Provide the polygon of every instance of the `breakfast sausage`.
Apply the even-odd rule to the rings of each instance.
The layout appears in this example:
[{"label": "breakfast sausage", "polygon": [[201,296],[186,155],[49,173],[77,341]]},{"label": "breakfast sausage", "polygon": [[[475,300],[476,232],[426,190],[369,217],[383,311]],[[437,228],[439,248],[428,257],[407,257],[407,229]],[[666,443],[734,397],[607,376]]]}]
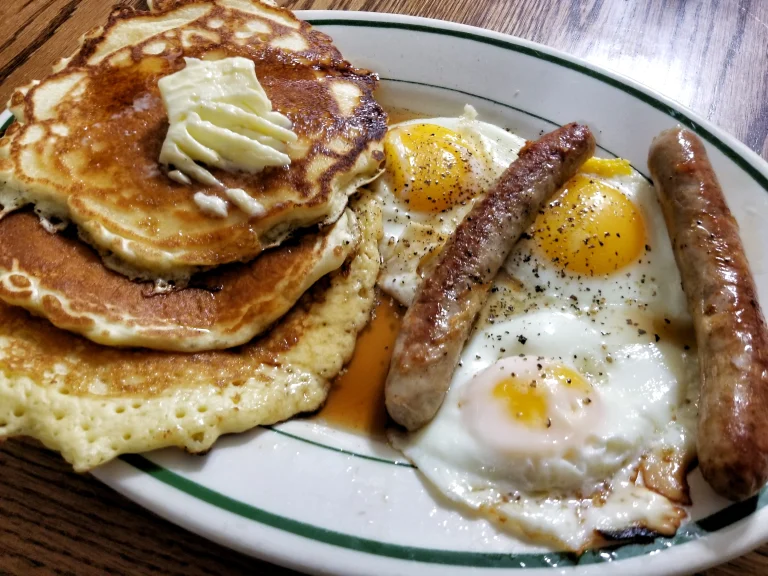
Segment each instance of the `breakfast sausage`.
[{"label": "breakfast sausage", "polygon": [[743,499],[757,492],[768,480],[768,331],[758,303],[756,289],[739,235],[738,226],[727,205],[703,145],[695,135],[685,129],[675,128],[661,133],[652,143],[648,162],[664,214],[696,334],[701,381],[697,444],[699,464],[704,477],[717,493],[731,499]]},{"label": "breakfast sausage", "polygon": [[500,267],[521,235],[531,224],[543,203],[572,176],[594,152],[595,140],[587,126],[572,123],[545,135],[537,141],[528,143],[486,195],[476,203],[457,228],[440,254],[433,272],[423,280],[413,302],[404,317],[396,343],[385,388],[385,399],[388,412],[395,421],[410,430],[418,429],[432,419],[443,401],[462,350],[477,315],[487,299],[488,291]]}]

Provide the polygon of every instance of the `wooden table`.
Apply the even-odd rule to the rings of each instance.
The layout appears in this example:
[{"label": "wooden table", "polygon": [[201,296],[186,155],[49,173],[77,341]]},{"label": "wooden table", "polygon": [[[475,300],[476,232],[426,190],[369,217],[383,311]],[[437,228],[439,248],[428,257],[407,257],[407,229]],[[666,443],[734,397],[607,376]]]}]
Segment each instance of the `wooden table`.
[{"label": "wooden table", "polygon": [[[394,12],[456,21],[497,30],[549,45],[623,73],[681,102],[736,136],[763,157],[768,159],[768,2],[757,0],[580,0],[289,0],[284,4],[293,9],[337,9]],[[287,570],[253,560],[206,541],[153,516],[90,477],[74,474],[60,458],[28,440],[9,440],[0,447],[0,573],[21,574],[214,574],[290,574]],[[81,34],[106,20],[112,0],[0,0],[0,101],[6,101],[13,87],[47,74],[52,63],[73,50]],[[706,572],[707,576],[768,573],[768,545],[738,560]],[[145,8],[144,0],[119,0],[118,5]]]}]

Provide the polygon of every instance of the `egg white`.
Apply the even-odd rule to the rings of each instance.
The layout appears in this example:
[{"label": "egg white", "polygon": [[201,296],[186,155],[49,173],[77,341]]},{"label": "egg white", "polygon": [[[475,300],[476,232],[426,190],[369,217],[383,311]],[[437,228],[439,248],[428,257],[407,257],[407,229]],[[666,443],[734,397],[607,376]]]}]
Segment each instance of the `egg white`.
[{"label": "egg white", "polygon": [[522,313],[544,308],[585,311],[613,307],[642,309],[670,319],[683,320],[688,318],[687,306],[661,208],[652,185],[633,169],[632,175],[605,177],[589,175],[593,179],[608,185],[623,193],[641,213],[645,222],[646,245],[636,260],[610,274],[592,276],[576,274],[553,263],[537,248],[535,238],[523,236],[503,266],[506,273],[521,284],[517,293],[517,312]]},{"label": "egg white", "polygon": [[[385,169],[385,173],[371,185],[371,189],[379,199],[383,208],[384,234],[380,246],[383,262],[382,272],[379,279],[379,287],[404,305],[410,304],[423,277],[418,266],[425,256],[441,247],[471,208],[478,196],[455,205],[449,209],[441,212],[420,212],[411,208],[394,193],[391,174]],[[525,144],[525,140],[494,125],[477,120],[477,113],[471,106],[467,106],[463,115],[455,118],[447,117],[417,119],[407,121],[391,126],[390,130],[404,126],[424,124],[438,125],[458,133],[473,149],[472,168],[482,186],[494,182],[517,157],[518,152]]]},{"label": "egg white", "polygon": [[[694,448],[698,380],[695,350],[681,340],[653,332],[656,321],[684,328],[691,323],[664,220],[652,186],[635,171],[628,175],[588,175],[625,195],[641,215],[645,226],[645,246],[637,258],[611,274],[592,276],[574,274],[559,267],[537,248],[534,238],[524,236],[508,258],[464,351],[444,403],[433,421],[416,433],[390,432],[390,441],[418,467],[429,482],[454,501],[468,507],[517,536],[537,543],[577,551],[599,542],[600,534],[640,527],[672,535],[686,514],[679,504],[643,485],[643,458],[651,454],[674,454],[678,462],[689,461]],[[440,248],[472,206],[471,200],[437,214],[414,212],[394,194],[387,174],[372,187],[384,206],[385,234],[382,244],[384,266],[378,285],[408,306],[425,272],[419,268],[426,254]],[[548,408],[554,416],[545,443],[541,431],[523,429],[493,400],[493,370],[526,363],[514,359],[522,355],[529,361],[560,365],[579,373],[590,384],[589,405],[579,406],[572,392],[561,392],[550,382]],[[470,110],[462,117],[410,121],[402,124],[434,123],[458,132],[484,150],[479,156],[495,180],[516,157],[525,140],[476,120]]]},{"label": "egg white", "polygon": [[[562,312],[547,311],[521,316],[477,330],[465,348],[445,402],[432,422],[414,434],[391,432],[390,439],[420,470],[447,497],[484,515],[518,536],[569,550],[580,550],[594,540],[595,530],[618,530],[640,523],[658,530],[671,523],[675,529],[684,513],[677,505],[647,489],[634,478],[640,458],[648,446],[669,436],[671,442],[692,437],[694,407],[684,401],[697,379],[691,369],[691,353],[670,341],[638,340],[636,328],[626,322],[624,316],[609,310],[593,318]],[[600,404],[599,418],[590,419],[579,443],[564,443],[560,449],[546,450],[526,444],[499,425],[496,441],[490,442],[469,424],[463,405],[474,376],[501,359],[522,355],[539,359],[543,363],[554,362],[570,366],[589,381]],[[479,422],[479,426],[497,426],[490,410]],[[678,429],[668,432],[670,422],[674,422]]]}]

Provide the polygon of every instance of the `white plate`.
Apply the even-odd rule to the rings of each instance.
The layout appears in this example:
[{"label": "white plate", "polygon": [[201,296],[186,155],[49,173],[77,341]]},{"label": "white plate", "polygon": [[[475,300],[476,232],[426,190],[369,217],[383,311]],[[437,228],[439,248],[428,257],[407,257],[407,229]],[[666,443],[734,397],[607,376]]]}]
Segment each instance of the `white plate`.
[{"label": "white plate", "polygon": [[[269,561],[312,573],[454,575],[482,572],[521,575],[548,573],[595,575],[674,574],[692,572],[746,552],[768,539],[768,491],[745,503],[731,504],[716,497],[696,474],[692,475],[693,519],[673,538],[662,538],[649,545],[630,545],[610,551],[589,552],[580,558],[545,551],[516,542],[480,519],[468,518],[425,487],[416,471],[385,445],[306,421],[292,421],[279,426],[221,439],[207,456],[197,457],[168,449],[143,456],[126,456],[93,472],[96,477],[152,511],[212,540]],[[458,115],[467,101],[475,106],[483,118],[530,138],[572,120],[584,121],[593,128],[605,153],[628,157],[637,169],[647,175],[646,156],[653,135],[680,122],[702,136],[738,221],[759,286],[762,301],[768,305],[768,258],[760,248],[768,244],[768,227],[759,225],[768,213],[768,167],[757,155],[695,114],[633,82],[543,46],[483,30],[431,20],[379,14],[310,11],[299,14],[333,37],[341,51],[357,65],[376,70],[383,79],[379,97],[383,103],[439,115]]]}]

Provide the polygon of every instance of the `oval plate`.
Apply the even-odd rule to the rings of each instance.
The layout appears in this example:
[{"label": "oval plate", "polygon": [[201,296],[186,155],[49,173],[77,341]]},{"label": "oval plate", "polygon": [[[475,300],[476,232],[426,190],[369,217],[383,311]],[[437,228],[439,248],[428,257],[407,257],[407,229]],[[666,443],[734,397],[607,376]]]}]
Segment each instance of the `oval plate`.
[{"label": "oval plate", "polygon": [[[692,476],[693,517],[674,538],[661,538],[652,543],[587,553],[579,558],[526,546],[504,535],[483,520],[461,514],[452,505],[427,489],[416,471],[386,445],[308,421],[296,420],[280,425],[222,439],[207,456],[195,457],[174,449],[124,457],[93,472],[97,478],[156,513],[214,541],[272,562],[312,573],[454,575],[482,572],[520,575],[541,574],[543,568],[562,574],[601,575],[675,574],[696,571],[746,552],[768,539],[768,492],[736,505],[715,497],[696,472]],[[768,244],[768,227],[760,225],[768,213],[768,165],[746,147],[690,111],[636,83],[543,46],[475,28],[431,20],[380,14],[311,11],[298,14],[332,37],[352,63],[377,71],[383,79],[379,97],[383,104],[420,111],[433,116],[459,116],[465,103],[474,104],[483,120],[508,128],[529,139],[575,119],[591,125],[605,154],[627,157],[640,172],[647,175],[646,157],[650,142],[656,133],[681,122],[702,136],[740,226],[763,302],[768,302],[768,257],[760,248]]]}]

